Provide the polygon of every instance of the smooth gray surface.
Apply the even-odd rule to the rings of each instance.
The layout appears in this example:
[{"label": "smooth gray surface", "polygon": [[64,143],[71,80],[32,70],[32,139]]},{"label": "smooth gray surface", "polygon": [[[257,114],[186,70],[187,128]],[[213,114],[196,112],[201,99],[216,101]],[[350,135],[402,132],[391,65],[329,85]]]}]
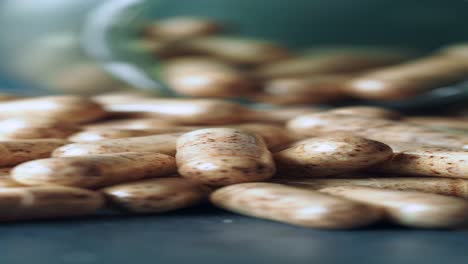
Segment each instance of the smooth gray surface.
[{"label": "smooth gray surface", "polygon": [[178,213],[156,216],[105,216],[76,220],[65,220],[4,224],[0,225],[0,263],[5,264],[27,263],[72,264],[111,263],[115,264],[146,263],[202,263],[206,264],[217,263],[227,264],[248,263],[321,263],[379,263],[383,264],[398,263],[424,264],[447,263],[468,263],[468,233],[463,231],[446,231],[414,230],[385,226],[378,226],[371,229],[348,231],[320,231],[238,216],[212,208],[206,207],[182,211]]}]

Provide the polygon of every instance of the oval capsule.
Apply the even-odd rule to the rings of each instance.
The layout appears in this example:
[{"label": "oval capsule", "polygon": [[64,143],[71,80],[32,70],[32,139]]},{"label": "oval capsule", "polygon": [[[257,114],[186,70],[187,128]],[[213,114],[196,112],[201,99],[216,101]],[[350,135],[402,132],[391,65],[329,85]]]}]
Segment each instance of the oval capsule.
[{"label": "oval capsule", "polygon": [[107,197],[111,204],[126,211],[137,213],[161,213],[193,206],[199,204],[208,200],[210,190],[206,187],[189,180],[181,178],[174,177],[172,178],[162,178],[139,181],[117,185],[105,188],[101,190]]},{"label": "oval capsule", "polygon": [[68,141],[60,139],[30,139],[28,140],[0,141],[0,166],[9,166],[18,164],[26,161],[43,158],[49,157],[53,151],[63,145],[67,144]]},{"label": "oval capsule", "polygon": [[212,34],[217,33],[221,31],[223,27],[220,23],[206,18],[200,17],[178,16],[158,20],[148,25],[145,31],[148,37],[156,39],[171,40],[171,41],[203,36]]},{"label": "oval capsule", "polygon": [[49,219],[90,215],[94,213],[99,209],[104,206],[104,202],[103,195],[97,192],[76,188],[60,186],[44,186],[41,187],[0,188],[0,221],[32,220],[33,219]]},{"label": "oval capsule", "polygon": [[258,88],[256,81],[250,76],[244,72],[226,63],[212,59],[200,57],[182,57],[184,58],[173,59],[163,64],[163,78],[170,87],[180,94],[188,96],[199,97],[238,97],[250,93]]},{"label": "oval capsule", "polygon": [[28,98],[4,102],[0,102],[0,118],[25,117],[29,117],[53,119],[70,123],[81,123],[88,122],[102,118],[108,115],[100,105],[87,98],[83,97],[69,95],[67,96],[51,96]]},{"label": "oval capsule", "polygon": [[272,183],[243,183],[224,187],[215,191],[211,195],[211,200],[213,204],[224,209],[245,215],[282,222],[305,227],[335,229],[347,229],[365,226],[374,223],[382,217],[381,210],[359,203],[337,197],[330,196],[319,192],[306,190]]},{"label": "oval capsule", "polygon": [[131,101],[127,103],[115,104],[106,106],[106,110],[115,113],[130,113],[142,115],[148,117],[152,117],[164,119],[171,121],[175,123],[192,125],[217,124],[224,124],[235,123],[243,120],[243,116],[246,108],[236,103],[221,100],[211,99],[148,99],[135,102]]},{"label": "oval capsule", "polygon": [[241,130],[229,128],[207,128],[193,131],[185,134],[180,137],[177,142],[177,152],[176,157],[179,174],[184,177],[208,185],[220,186],[243,182],[267,180],[275,173],[275,167],[272,156],[262,138],[255,134],[251,134]]},{"label": "oval capsule", "polygon": [[401,145],[392,158],[385,161],[374,166],[369,169],[386,173],[441,177],[468,178],[468,150],[446,148],[433,146],[405,146],[402,143]]},{"label": "oval capsule", "polygon": [[287,175],[299,177],[320,177],[334,175],[363,169],[384,161],[392,157],[392,149],[383,143],[361,137],[350,135],[336,135],[334,136],[326,136],[307,139],[295,143],[290,147],[274,154],[274,158],[280,175]]},{"label": "oval capsule", "polygon": [[462,59],[458,59],[451,56],[437,54],[405,63],[376,70],[365,74],[349,81],[345,89],[350,95],[360,98],[376,100],[395,100],[408,98],[429,90],[465,80],[468,73],[468,63]]},{"label": "oval capsule", "polygon": [[359,186],[344,186],[340,187],[333,187],[321,189],[320,191],[328,194],[337,196],[378,207],[383,209],[388,220],[406,226],[422,228],[452,228],[462,226],[468,223],[468,202],[459,198],[421,192],[388,190],[383,189]]},{"label": "oval capsule", "polygon": [[88,130],[99,129],[97,130],[116,129],[157,129],[171,127],[176,125],[172,122],[156,118],[127,118],[123,119],[120,119],[107,121],[103,122],[93,123],[82,126],[84,129]]},{"label": "oval capsule", "polygon": [[21,187],[22,185],[12,180],[10,176],[11,167],[2,167],[4,168],[0,168],[0,189],[2,188]]},{"label": "oval capsule", "polygon": [[116,153],[127,152],[147,152],[160,153],[175,156],[176,148],[176,142],[181,133],[174,133],[172,134],[166,134],[149,136],[125,138],[114,139],[110,139],[93,142],[75,143],[66,145],[55,150],[51,156],[55,157],[86,156],[87,155]]},{"label": "oval capsule", "polygon": [[5,140],[10,139],[28,139],[61,138],[65,138],[81,129],[76,125],[56,120],[40,119],[33,118],[29,117],[21,117],[19,118],[11,118],[0,120],[0,138]]},{"label": "oval capsule", "polygon": [[302,136],[314,136],[337,132],[347,132],[386,143],[395,141],[413,143],[443,146],[441,147],[468,148],[468,136],[460,134],[451,133],[403,122],[373,118],[368,118],[350,115],[341,115],[325,112],[324,113],[308,114],[297,117],[288,122],[287,127],[292,132]]},{"label": "oval capsule", "polygon": [[267,105],[253,105],[257,107],[250,108],[248,112],[245,116],[245,120],[248,121],[262,122],[271,123],[276,123],[283,124],[295,117],[306,114],[311,113],[315,113],[323,111],[322,109],[314,107],[306,106],[284,106],[280,107]]},{"label": "oval capsule", "polygon": [[416,116],[412,117],[407,117],[403,120],[406,122],[429,127],[452,130],[451,129],[468,131],[468,119],[466,118],[447,117],[429,116]]},{"label": "oval capsule", "polygon": [[140,153],[129,152],[125,153],[79,156],[80,157],[66,157],[42,159],[32,161],[21,164],[15,167],[11,172],[11,176],[15,181],[25,185],[57,185],[93,188],[107,186],[124,182],[139,180],[145,178],[165,176],[176,172],[175,158],[167,155],[156,153]]},{"label": "oval capsule", "polygon": [[101,129],[93,129],[77,133],[70,136],[69,140],[73,142],[88,142],[105,140],[110,139],[115,139],[146,136],[177,133],[185,132],[189,132],[200,128],[196,127],[187,127],[175,126],[173,127],[162,127],[158,129]]},{"label": "oval capsule", "polygon": [[350,186],[361,186],[395,190],[408,191],[406,190],[425,192],[458,197],[464,198],[468,198],[468,180],[449,178],[427,177],[397,177],[390,175],[389,177],[385,177],[378,175],[373,177],[363,174],[361,175],[351,175],[356,177],[354,178],[345,178],[346,176],[338,178],[324,178],[320,179],[310,178],[279,178],[274,181],[283,184],[295,186],[308,189],[316,190],[329,187]]}]

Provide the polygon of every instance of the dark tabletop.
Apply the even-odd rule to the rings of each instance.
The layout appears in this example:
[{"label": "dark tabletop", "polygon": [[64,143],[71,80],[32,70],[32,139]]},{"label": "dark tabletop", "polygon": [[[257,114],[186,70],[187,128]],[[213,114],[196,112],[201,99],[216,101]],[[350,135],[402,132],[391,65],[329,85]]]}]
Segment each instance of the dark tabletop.
[{"label": "dark tabletop", "polygon": [[409,263],[413,264],[452,263],[468,263],[468,232],[462,231],[414,230],[387,226],[378,226],[367,229],[350,231],[328,231],[308,229],[235,215],[209,207],[186,209],[177,213],[148,216],[126,216],[104,215],[89,218],[4,224],[0,225],[0,263],[5,264],[15,263],[80,264],[111,263],[115,264],[146,263],[202,263],[206,264],[217,263],[227,264],[248,263],[323,263]]}]

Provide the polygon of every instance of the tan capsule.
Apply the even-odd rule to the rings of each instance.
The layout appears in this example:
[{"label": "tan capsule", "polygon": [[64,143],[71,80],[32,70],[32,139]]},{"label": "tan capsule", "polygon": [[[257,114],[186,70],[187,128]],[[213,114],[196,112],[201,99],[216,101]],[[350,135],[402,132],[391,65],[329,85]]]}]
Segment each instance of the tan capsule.
[{"label": "tan capsule", "polygon": [[468,221],[468,202],[463,199],[428,193],[409,191],[400,191],[358,186],[344,186],[340,187],[333,187],[321,189],[320,191],[328,194],[337,196],[378,207],[383,209],[388,220],[402,225],[421,228],[451,228],[465,225]]},{"label": "tan capsule", "polygon": [[256,90],[258,86],[254,79],[244,72],[226,63],[208,58],[198,57],[184,57],[176,59],[170,60],[163,65],[163,78],[168,85],[178,93],[183,95],[197,97],[238,97]]},{"label": "tan capsule", "polygon": [[248,112],[245,116],[246,121],[267,122],[283,124],[291,119],[304,114],[321,112],[323,110],[319,108],[307,106],[296,106],[274,107],[267,107],[260,108],[250,108]]},{"label": "tan capsule", "polygon": [[204,55],[214,57],[231,63],[243,65],[256,65],[270,63],[277,61],[282,60],[291,56],[290,51],[278,44],[262,40],[241,38],[233,37],[211,36],[209,37],[202,37],[191,39],[183,43],[183,48],[186,50],[198,55]]},{"label": "tan capsule", "polygon": [[149,136],[125,138],[101,140],[102,141],[93,142],[75,143],[66,145],[55,150],[51,156],[55,157],[84,156],[98,154],[106,154],[126,152],[149,152],[166,154],[171,156],[175,155],[177,138],[182,134],[178,133],[174,133],[172,134],[166,134]]},{"label": "tan capsule", "polygon": [[349,81],[345,88],[349,94],[356,97],[367,99],[386,100],[403,99],[411,97],[426,91],[446,85],[453,84],[465,80],[468,73],[468,61],[444,55],[434,55],[427,57],[412,61],[402,64],[376,70],[365,74]]},{"label": "tan capsule", "polygon": [[180,137],[177,142],[177,153],[176,157],[179,174],[184,177],[207,185],[220,186],[243,182],[258,181],[265,180],[271,177],[275,171],[275,167],[272,156],[262,138],[255,134],[250,134],[238,129],[226,128],[210,128],[193,131],[185,134]]},{"label": "tan capsule", "polygon": [[339,174],[366,168],[386,160],[392,157],[392,152],[391,148],[383,143],[356,136],[350,135],[327,136],[312,138],[300,141],[294,144],[290,147],[274,154],[274,158],[280,174],[296,176],[297,177],[320,177]]},{"label": "tan capsule", "polygon": [[[427,177],[370,177],[364,174],[359,178],[324,178],[320,179],[310,178],[302,178],[298,179],[290,178],[285,179],[279,178],[274,181],[283,184],[295,186],[308,189],[316,190],[329,187],[348,186],[362,186],[405,191],[409,190],[453,196],[464,198],[468,198],[468,180],[449,178]],[[352,175],[357,177],[359,175]]]},{"label": "tan capsule", "polygon": [[102,105],[111,105],[115,103],[119,103],[126,102],[133,100],[140,100],[149,97],[158,95],[155,93],[150,93],[145,91],[139,90],[124,90],[122,91],[112,92],[100,94],[93,96],[92,99],[93,101],[97,102]]},{"label": "tan capsule", "polygon": [[210,190],[206,187],[186,179],[180,178],[159,178],[134,182],[108,187],[101,190],[108,198],[113,205],[127,211],[137,213],[161,213],[171,211],[196,205],[208,200]]},{"label": "tan capsule", "polygon": [[304,136],[314,136],[338,132],[347,132],[386,143],[394,141],[433,145],[445,147],[464,148],[468,148],[468,136],[464,135],[451,133],[403,122],[374,118],[370,118],[348,115],[341,115],[324,112],[325,113],[309,114],[303,115],[289,121],[287,125],[288,129],[294,133]]},{"label": "tan capsule", "polygon": [[44,186],[41,187],[0,188],[0,221],[30,220],[35,219],[49,219],[90,215],[94,213],[99,209],[104,206],[104,200],[102,194],[93,191],[76,188],[59,186]]},{"label": "tan capsule", "polygon": [[391,173],[415,175],[428,176],[443,177],[468,178],[468,150],[454,149],[432,146],[412,147],[410,146],[405,149],[398,151],[392,158],[382,163],[374,165],[371,169],[373,170],[386,173]]},{"label": "tan capsule", "polygon": [[323,194],[319,192],[306,190],[273,183],[243,183],[224,187],[215,191],[211,196],[212,203],[221,208],[250,216],[282,222],[305,227],[335,229],[345,229],[365,226],[373,223],[380,219],[382,215],[381,210],[348,200]]},{"label": "tan capsule", "polygon": [[8,140],[9,139],[30,139],[53,138],[65,138],[74,133],[80,130],[79,127],[73,124],[57,120],[42,119],[38,119],[30,117],[17,117],[15,118],[11,118],[0,120],[0,139]]},{"label": "tan capsule", "polygon": [[309,77],[315,75],[347,73],[353,73],[393,64],[400,62],[408,57],[408,55],[396,50],[360,48],[334,48],[326,50],[322,49],[316,50],[302,56],[266,65],[257,69],[257,75],[266,78],[299,77]]},{"label": "tan capsule", "polygon": [[419,117],[415,116],[416,117],[406,117],[403,121],[407,122],[424,126],[443,129],[468,130],[468,119],[466,118],[443,117],[431,116],[423,116]]},{"label": "tan capsule", "polygon": [[458,59],[462,57],[467,57],[468,59],[468,43],[457,43],[459,44],[450,45],[442,48],[441,51],[443,53],[450,56],[453,56]]},{"label": "tan capsule", "polygon": [[148,178],[170,175],[176,171],[175,159],[170,156],[158,153],[144,153],[127,152],[121,153],[93,155],[74,157],[64,157],[35,160],[18,165],[11,171],[11,177],[15,181],[25,185],[58,185],[91,188],[101,187]]},{"label": "tan capsule", "polygon": [[48,96],[9,101],[0,103],[0,118],[23,117],[29,117],[53,119],[70,123],[81,123],[96,120],[106,116],[107,114],[102,108],[101,106],[87,98],[69,95],[67,96]]},{"label": "tan capsule", "polygon": [[351,106],[349,107],[341,107],[337,108],[327,111],[327,113],[330,113],[342,115],[354,115],[360,117],[378,118],[385,119],[396,120],[401,119],[401,114],[393,110],[378,107],[364,106]]},{"label": "tan capsule", "polygon": [[223,27],[220,23],[206,18],[198,17],[179,16],[177,17],[172,17],[158,20],[149,25],[146,30],[146,34],[151,38],[168,40],[177,40],[202,36],[209,35],[220,32]]},{"label": "tan capsule", "polygon": [[1,93],[0,94],[0,102],[7,101],[15,100],[19,98],[19,97],[16,96],[11,94]]},{"label": "tan capsule", "polygon": [[0,168],[0,189],[2,188],[21,187],[22,185],[14,181],[10,178],[10,172],[12,168],[10,167],[2,167],[4,168]]},{"label": "tan capsule", "polygon": [[189,127],[175,126],[173,127],[162,127],[158,129],[111,129],[113,128],[105,129],[93,129],[77,133],[69,137],[69,140],[73,142],[88,142],[104,140],[110,139],[114,139],[134,137],[138,137],[154,135],[168,134],[184,132],[189,132],[200,128],[196,127]]},{"label": "tan capsule", "polygon": [[152,117],[165,119],[176,123],[193,125],[194,124],[224,124],[235,123],[243,120],[243,116],[246,108],[238,104],[221,100],[209,99],[149,99],[136,102],[131,102],[106,106],[107,111],[119,113],[124,113],[145,114]]},{"label": "tan capsule", "polygon": [[258,93],[253,95],[253,100],[275,104],[312,104],[325,103],[335,101],[344,97],[344,94],[341,90],[344,82],[350,78],[344,75],[324,75],[322,76],[295,78],[283,78],[273,79],[266,82],[262,90]]},{"label": "tan capsule", "polygon": [[43,158],[49,157],[53,151],[63,145],[69,143],[65,140],[59,139],[30,139],[28,140],[0,141],[0,166],[9,166],[18,164],[26,161]]},{"label": "tan capsule", "polygon": [[135,129],[139,130],[144,129],[155,129],[166,128],[171,127],[175,125],[174,123],[169,121],[156,118],[130,118],[126,119],[120,119],[102,122],[96,123],[91,123],[82,127],[87,130],[92,130],[97,129],[95,130],[116,129]]},{"label": "tan capsule", "polygon": [[286,129],[282,127],[277,125],[258,123],[246,123],[241,125],[230,126],[230,127],[244,130],[248,132],[256,134],[262,137],[270,150],[278,148],[288,144],[293,140]]}]

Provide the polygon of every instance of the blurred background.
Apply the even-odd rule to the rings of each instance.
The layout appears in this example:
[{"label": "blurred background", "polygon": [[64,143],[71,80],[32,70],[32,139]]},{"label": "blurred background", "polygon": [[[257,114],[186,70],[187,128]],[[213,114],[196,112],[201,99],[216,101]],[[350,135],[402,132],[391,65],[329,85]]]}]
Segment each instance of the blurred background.
[{"label": "blurred background", "polygon": [[127,86],[146,88],[157,85],[158,77],[144,76],[147,72],[141,68],[158,65],[158,59],[146,60],[139,50],[133,41],[141,34],[142,26],[160,19],[176,16],[198,16],[212,18],[226,24],[236,35],[272,40],[295,50],[319,46],[379,46],[403,48],[421,55],[448,44],[468,41],[468,0],[428,0],[424,1],[386,0],[228,0],[154,0],[150,1],[136,0],[2,0],[0,4],[0,89],[22,94],[67,93],[91,94],[120,89]]}]

